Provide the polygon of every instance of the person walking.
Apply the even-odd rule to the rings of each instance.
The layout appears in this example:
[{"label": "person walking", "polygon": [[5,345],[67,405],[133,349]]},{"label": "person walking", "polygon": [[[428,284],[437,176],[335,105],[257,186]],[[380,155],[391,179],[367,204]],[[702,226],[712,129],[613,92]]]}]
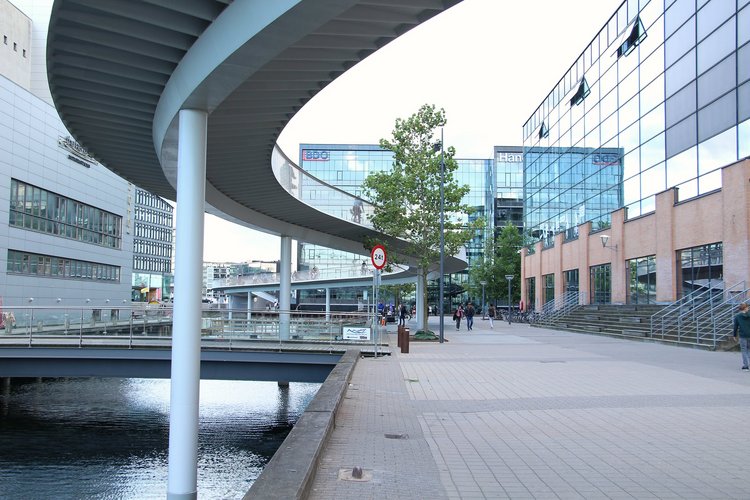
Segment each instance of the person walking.
[{"label": "person walking", "polygon": [[496,313],[496,310],[494,305],[490,305],[488,311],[488,316],[490,327],[492,330],[494,327],[494,321]]},{"label": "person walking", "polygon": [[469,302],[467,305],[466,314],[467,331],[471,331],[473,328],[473,319],[475,314],[475,310],[473,304]]},{"label": "person walking", "polygon": [[399,326],[405,326],[405,322],[407,313],[407,307],[406,305],[402,303],[399,307]]},{"label": "person walking", "polygon": [[739,340],[742,359],[742,365],[741,370],[748,371],[750,364],[750,357],[748,353],[748,343],[750,343],[750,314],[748,313],[749,305],[743,302],[739,306],[739,312],[734,316],[733,323],[733,335],[736,341],[739,331]]},{"label": "person walking", "polygon": [[456,329],[460,331],[460,327],[461,319],[464,315],[464,311],[462,305],[459,305],[457,309],[454,313],[453,318],[456,322]]}]

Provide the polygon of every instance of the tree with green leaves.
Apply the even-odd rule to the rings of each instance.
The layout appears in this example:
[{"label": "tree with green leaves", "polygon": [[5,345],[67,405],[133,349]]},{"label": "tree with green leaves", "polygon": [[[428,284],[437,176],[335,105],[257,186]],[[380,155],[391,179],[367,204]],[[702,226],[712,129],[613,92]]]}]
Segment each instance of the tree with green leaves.
[{"label": "tree with green leaves", "polygon": [[[440,210],[441,156],[440,149],[434,146],[438,142],[437,129],[446,124],[445,111],[426,104],[408,119],[397,118],[391,140],[381,139],[380,146],[393,152],[394,158],[391,170],[373,173],[366,178],[363,184],[364,195],[375,205],[374,214],[369,218],[376,229],[391,236],[405,240],[407,244],[403,255],[394,255],[393,249],[388,249],[389,259],[395,262],[404,261],[406,257],[416,258],[423,290],[426,295],[428,271],[437,267],[440,249]],[[455,255],[483,225],[483,220],[468,221],[471,207],[462,204],[462,199],[470,191],[467,185],[459,186],[453,174],[458,167],[455,157],[455,148],[449,147],[444,150],[444,202],[445,220],[444,225],[445,255]],[[426,296],[422,299],[422,310],[418,311],[421,325],[427,326]]]},{"label": "tree with green leaves", "polygon": [[508,285],[505,275],[514,275],[511,284],[511,304],[519,303],[521,288],[521,257],[519,251],[523,244],[523,236],[514,225],[509,223],[500,230],[494,241],[488,243],[485,250],[484,258],[470,267],[469,291],[475,296],[481,296],[482,292],[481,282],[486,281],[485,294],[487,303],[496,302],[506,307],[508,303]]}]

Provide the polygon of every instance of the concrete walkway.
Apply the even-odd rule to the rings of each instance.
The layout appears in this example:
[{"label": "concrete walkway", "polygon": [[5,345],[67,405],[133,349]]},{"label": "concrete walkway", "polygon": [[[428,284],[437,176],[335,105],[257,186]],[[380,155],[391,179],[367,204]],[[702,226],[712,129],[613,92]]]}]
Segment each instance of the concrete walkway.
[{"label": "concrete walkway", "polygon": [[[590,335],[566,333],[496,322],[494,330],[477,318],[473,332],[458,331],[446,317],[446,344],[412,342],[410,352],[377,359],[367,358],[359,361],[336,418],[336,427],[325,447],[310,497],[317,499],[448,498],[579,499],[750,499],[750,373],[740,371],[740,354],[708,351]],[[365,468],[364,481],[346,480],[342,469]]]}]

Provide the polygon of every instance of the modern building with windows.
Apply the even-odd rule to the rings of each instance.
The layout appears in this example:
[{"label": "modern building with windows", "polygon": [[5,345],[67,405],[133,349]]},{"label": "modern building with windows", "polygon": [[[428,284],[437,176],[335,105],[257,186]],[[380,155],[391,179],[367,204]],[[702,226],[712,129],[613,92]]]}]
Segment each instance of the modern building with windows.
[{"label": "modern building with windows", "polygon": [[173,279],[172,268],[173,246],[173,207],[163,199],[145,190],[135,187],[134,198],[134,212],[133,271],[132,279],[133,295],[133,300],[148,302],[157,302],[170,298],[170,291]]},{"label": "modern building with windows", "polygon": [[[486,243],[497,230],[509,222],[521,228],[523,205],[523,152],[521,147],[496,146],[494,150],[494,158],[480,159],[456,159],[459,168],[453,173],[456,183],[470,185],[470,191],[462,202],[474,209],[473,213],[467,217],[485,219],[485,229],[470,240],[465,249],[469,265],[483,257]],[[356,196],[363,196],[362,185],[367,176],[375,172],[390,170],[393,162],[393,153],[376,145],[300,144],[298,165],[316,178]],[[372,268],[367,263],[368,256],[349,254],[301,242],[298,247],[298,262],[301,270],[318,269],[321,277],[333,277],[361,274],[363,260],[368,274]],[[318,193],[314,184],[303,179],[299,190],[303,200],[317,206],[326,202],[320,198],[329,195],[329,191]],[[446,283],[450,290],[462,289],[468,281],[468,271],[446,277]],[[355,204],[348,215],[356,222],[363,216]],[[466,301],[468,296],[464,293],[453,299]]]},{"label": "modern building with windows", "polygon": [[[580,291],[583,303],[668,303],[693,290],[725,290],[748,279],[748,242],[739,240],[725,222],[729,218],[736,226],[747,226],[747,206],[732,206],[747,198],[747,158],[750,153],[750,0],[625,0],[523,125],[526,194],[533,190],[534,174],[550,172],[536,184],[569,191],[564,171],[580,167],[586,182],[598,183],[604,198],[590,208],[589,202],[579,217],[580,197],[561,198],[543,216],[535,217],[536,201],[527,199],[526,221],[532,225],[547,222],[535,236],[552,238],[526,247],[523,262],[523,295],[528,305],[538,307],[568,291]],[[578,163],[561,168],[557,165],[567,152],[580,152]],[[621,207],[610,214],[604,213],[619,197]],[[566,234],[572,223],[577,235]],[[732,270],[724,262],[733,259]]]}]

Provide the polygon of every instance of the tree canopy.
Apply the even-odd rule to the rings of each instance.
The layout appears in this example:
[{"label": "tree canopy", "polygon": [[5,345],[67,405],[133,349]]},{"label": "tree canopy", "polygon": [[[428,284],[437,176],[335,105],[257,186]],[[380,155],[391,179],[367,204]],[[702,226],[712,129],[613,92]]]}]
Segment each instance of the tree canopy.
[{"label": "tree canopy", "polygon": [[482,296],[482,281],[486,281],[485,290],[486,303],[496,301],[503,306],[508,304],[508,285],[505,275],[512,275],[511,288],[511,303],[518,303],[520,299],[521,280],[521,257],[518,252],[523,243],[523,237],[516,227],[510,223],[501,229],[499,233],[493,241],[488,242],[483,259],[473,265],[470,269],[469,289],[471,294],[478,297]]},{"label": "tree canopy", "polygon": [[[396,120],[391,140],[381,139],[380,146],[393,152],[394,158],[391,170],[373,173],[366,178],[363,184],[364,195],[375,205],[374,214],[369,218],[376,229],[386,234],[403,239],[408,243],[404,254],[416,258],[424,280],[427,271],[438,262],[440,249],[440,222],[441,148],[435,146],[440,141],[435,131],[446,124],[444,109],[436,110],[435,106],[425,104],[409,118]],[[453,175],[458,165],[455,159],[455,147],[446,147],[443,152],[444,164],[444,233],[445,255],[454,255],[482,227],[483,219],[469,221],[468,215],[472,209],[462,203],[462,199],[469,191],[469,185],[458,185]],[[394,261],[403,261],[404,256],[394,255]],[[393,254],[392,249],[388,249],[389,256]]]}]

